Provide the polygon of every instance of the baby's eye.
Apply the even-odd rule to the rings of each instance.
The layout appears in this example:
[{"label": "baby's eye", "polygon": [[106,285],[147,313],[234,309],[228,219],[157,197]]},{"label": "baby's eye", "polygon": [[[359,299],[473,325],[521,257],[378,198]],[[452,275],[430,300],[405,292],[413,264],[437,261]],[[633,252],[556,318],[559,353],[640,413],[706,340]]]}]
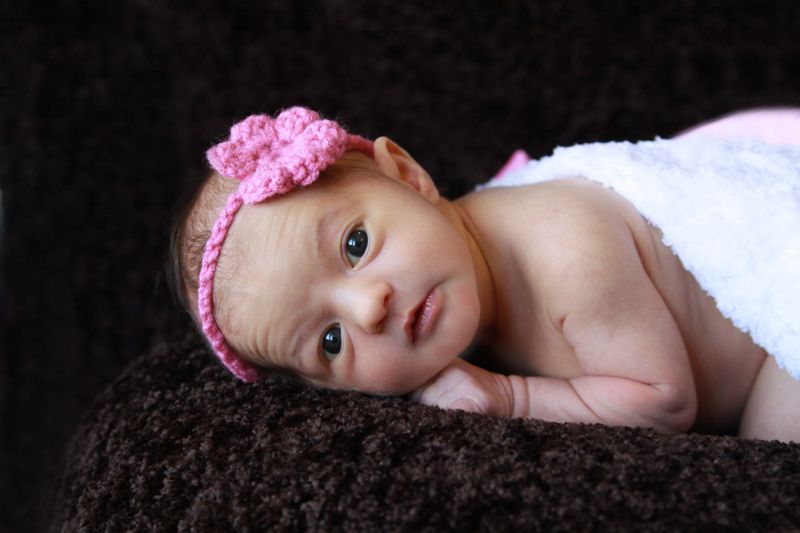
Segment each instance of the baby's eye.
[{"label": "baby's eye", "polygon": [[366,231],[362,229],[357,229],[350,233],[346,241],[345,250],[347,257],[353,266],[355,266],[366,251],[368,244],[368,237]]},{"label": "baby's eye", "polygon": [[338,324],[327,329],[323,335],[321,343],[324,355],[325,355],[326,359],[330,361],[336,358],[341,349],[341,329]]}]

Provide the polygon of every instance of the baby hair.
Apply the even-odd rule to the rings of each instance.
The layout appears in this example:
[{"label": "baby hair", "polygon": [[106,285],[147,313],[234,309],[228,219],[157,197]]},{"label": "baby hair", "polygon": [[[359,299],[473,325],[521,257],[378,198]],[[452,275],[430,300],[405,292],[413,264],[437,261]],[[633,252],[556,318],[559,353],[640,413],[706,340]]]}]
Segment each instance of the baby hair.
[{"label": "baby hair", "polygon": [[198,322],[196,307],[198,280],[204,247],[210,237],[216,214],[220,212],[228,195],[233,192],[238,184],[235,180],[227,179],[212,171],[198,182],[181,201],[173,218],[170,236],[169,260],[168,264],[170,285],[174,296],[185,310]]}]

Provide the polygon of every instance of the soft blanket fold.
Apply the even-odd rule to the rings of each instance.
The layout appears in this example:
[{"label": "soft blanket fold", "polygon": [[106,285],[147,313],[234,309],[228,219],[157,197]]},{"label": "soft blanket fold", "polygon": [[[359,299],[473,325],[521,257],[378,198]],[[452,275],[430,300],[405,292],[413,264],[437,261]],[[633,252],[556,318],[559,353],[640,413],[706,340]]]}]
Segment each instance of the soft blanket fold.
[{"label": "soft blanket fold", "polygon": [[776,145],[753,140],[736,140],[697,136],[682,139],[588,144],[556,149],[552,155],[512,170],[489,182],[485,186],[514,186],[573,176],[583,176],[613,189],[628,199],[647,220],[662,231],[663,239],[705,290],[714,298],[720,311],[768,352],[796,379],[800,379],[800,145]]}]

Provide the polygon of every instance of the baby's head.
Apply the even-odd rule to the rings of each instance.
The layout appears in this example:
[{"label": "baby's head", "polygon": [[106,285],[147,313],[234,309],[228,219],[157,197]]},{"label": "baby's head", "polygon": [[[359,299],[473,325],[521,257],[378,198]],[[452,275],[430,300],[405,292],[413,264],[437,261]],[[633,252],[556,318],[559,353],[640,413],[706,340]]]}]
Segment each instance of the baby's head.
[{"label": "baby's head", "polygon": [[203,182],[173,229],[173,266],[179,294],[221,361],[240,379],[254,382],[264,375],[262,369],[275,369],[323,386],[386,394],[406,393],[420,386],[458,356],[474,338],[481,314],[471,248],[457,208],[440,196],[428,173],[401,148],[384,136],[372,142],[346,133],[339,125],[303,108],[290,108],[276,117],[252,116],[232,128],[231,139],[208,150],[208,159],[215,171]]}]

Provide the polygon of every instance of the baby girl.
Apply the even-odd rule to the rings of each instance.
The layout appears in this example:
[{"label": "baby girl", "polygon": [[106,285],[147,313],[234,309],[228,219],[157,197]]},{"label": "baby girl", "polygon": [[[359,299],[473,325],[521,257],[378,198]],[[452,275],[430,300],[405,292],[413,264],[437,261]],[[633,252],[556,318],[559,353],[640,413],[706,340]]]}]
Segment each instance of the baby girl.
[{"label": "baby girl", "polygon": [[[651,427],[668,432],[735,432],[744,437],[800,441],[800,353],[796,323],[772,347],[769,327],[734,322],[720,310],[729,297],[724,287],[737,287],[736,269],[723,274],[719,299],[686,268],[694,255],[725,258],[722,237],[682,250],[667,232],[684,199],[667,206],[664,227],[640,212],[647,198],[634,205],[636,179],[604,184],[604,164],[613,178],[621,165],[645,179],[641,167],[684,169],[690,185],[699,179],[682,161],[711,152],[728,170],[745,168],[771,145],[761,142],[706,141],[711,145],[679,140],[599,145],[594,153],[554,155],[548,176],[546,160],[513,170],[482,189],[452,201],[442,197],[427,172],[403,148],[385,136],[369,141],[306,109],[294,107],[275,117],[253,115],[232,128],[230,139],[211,148],[207,155],[213,169],[179,217],[173,233],[173,263],[180,296],[222,363],[243,381],[258,381],[266,369],[292,375],[314,385],[386,395],[407,394],[425,404],[498,415],[560,421]],[[771,165],[794,169],[793,183],[776,193],[800,207],[800,148],[781,145],[767,155]],[[769,264],[789,264],[795,280],[771,291],[797,307],[800,246],[796,238],[768,258]],[[476,341],[492,347],[494,373],[464,361],[461,356]],[[744,293],[762,307],[775,307],[778,300],[754,287]],[[704,215],[740,231],[711,204]],[[710,226],[705,218],[687,232],[693,238]],[[734,234],[734,247],[744,248],[748,239]],[[567,163],[582,159],[589,163],[572,171]],[[734,186],[731,190],[759,190],[754,186]]]}]

